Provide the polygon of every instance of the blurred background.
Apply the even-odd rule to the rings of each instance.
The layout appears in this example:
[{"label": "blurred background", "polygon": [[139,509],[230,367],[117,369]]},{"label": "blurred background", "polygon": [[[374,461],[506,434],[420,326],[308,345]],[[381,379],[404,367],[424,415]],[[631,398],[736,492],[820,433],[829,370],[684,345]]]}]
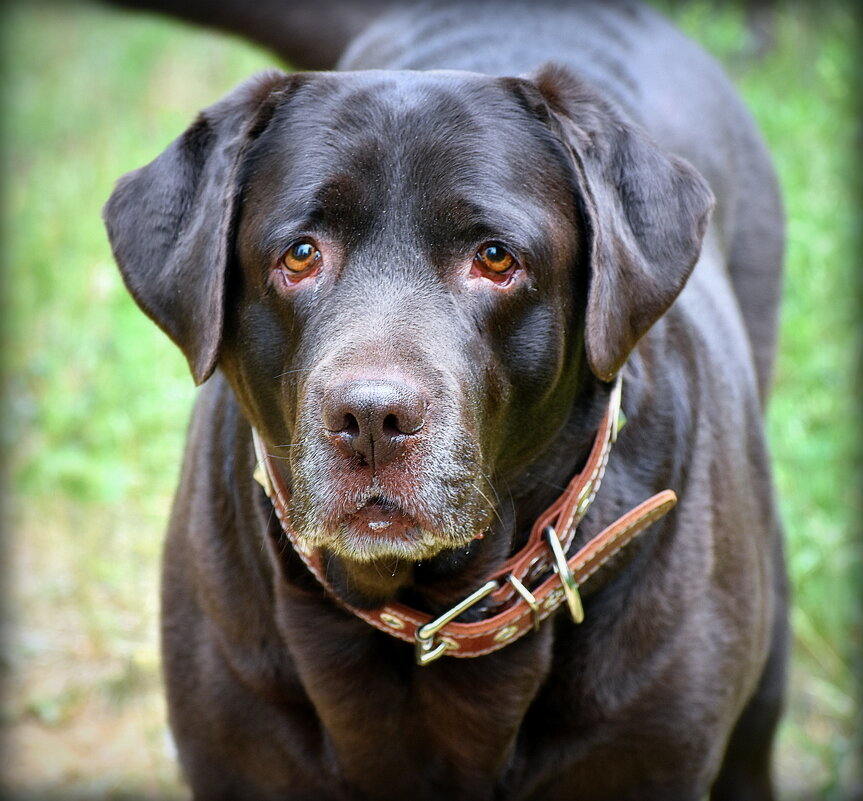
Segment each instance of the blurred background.
[{"label": "blurred background", "polygon": [[[182,356],[130,300],[114,267],[99,214],[117,176],[152,159],[191,122],[195,114],[249,74],[278,62],[273,57],[228,36],[87,3],[6,2],[1,8],[2,312],[4,496],[3,505],[3,796],[18,799],[185,799],[166,732],[157,643],[158,577],[162,535],[178,471],[193,387]],[[794,588],[794,649],[787,714],[778,740],[777,773],[784,800],[862,799],[860,758],[861,576],[857,381],[859,316],[861,32],[852,2],[761,4],[699,0],[678,3],[653,1],[723,62],[756,116],[778,166],[788,213],[787,271],[779,364],[768,423]]]}]

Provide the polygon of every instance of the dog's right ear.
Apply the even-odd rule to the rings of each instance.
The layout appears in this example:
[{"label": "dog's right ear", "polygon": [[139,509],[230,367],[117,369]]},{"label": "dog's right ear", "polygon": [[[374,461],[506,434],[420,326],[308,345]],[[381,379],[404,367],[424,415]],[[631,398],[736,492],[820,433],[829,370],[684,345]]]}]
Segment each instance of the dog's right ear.
[{"label": "dog's right ear", "polygon": [[239,191],[237,184],[238,166],[248,145],[264,130],[275,108],[297,78],[273,70],[246,81],[220,101],[204,110],[193,124],[153,162],[121,178],[103,211],[111,247],[127,287],[141,308],[168,334],[186,356],[194,379],[199,385],[211,375],[218,361],[224,318],[224,290]]}]

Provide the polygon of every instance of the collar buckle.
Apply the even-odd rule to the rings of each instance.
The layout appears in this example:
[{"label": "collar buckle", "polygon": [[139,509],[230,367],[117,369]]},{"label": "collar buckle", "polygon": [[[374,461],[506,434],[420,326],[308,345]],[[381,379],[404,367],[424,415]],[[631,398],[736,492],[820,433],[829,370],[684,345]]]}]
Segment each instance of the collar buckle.
[{"label": "collar buckle", "polygon": [[474,592],[432,621],[417,628],[415,636],[416,642],[416,660],[418,665],[423,666],[431,663],[444,654],[447,649],[453,645],[444,638],[436,642],[435,637],[442,628],[475,604],[500,587],[497,580],[492,579]]}]

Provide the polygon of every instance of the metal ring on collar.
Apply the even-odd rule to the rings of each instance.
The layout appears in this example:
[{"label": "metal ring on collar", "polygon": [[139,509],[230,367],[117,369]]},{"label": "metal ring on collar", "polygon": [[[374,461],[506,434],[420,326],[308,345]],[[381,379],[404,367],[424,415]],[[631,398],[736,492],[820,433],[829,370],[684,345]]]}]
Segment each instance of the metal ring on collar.
[{"label": "metal ring on collar", "polygon": [[556,532],[552,526],[547,526],[544,531],[554,558],[554,568],[560,581],[572,619],[576,623],[581,623],[584,618],[584,612],[577,585]]}]

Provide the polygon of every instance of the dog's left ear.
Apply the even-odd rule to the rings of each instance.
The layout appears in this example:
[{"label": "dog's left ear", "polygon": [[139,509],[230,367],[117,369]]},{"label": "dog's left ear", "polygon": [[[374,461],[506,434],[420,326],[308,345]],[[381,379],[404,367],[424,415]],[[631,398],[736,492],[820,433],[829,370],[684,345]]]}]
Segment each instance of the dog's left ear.
[{"label": "dog's left ear", "polygon": [[699,256],[714,197],[704,179],[687,162],[662,152],[651,140],[562,67],[545,66],[532,79],[547,109],[539,112],[548,117],[572,155],[589,238],[590,269],[585,334],[587,357],[592,373],[608,381],[619,371],[637,342],[671,305],[685,284]]}]

